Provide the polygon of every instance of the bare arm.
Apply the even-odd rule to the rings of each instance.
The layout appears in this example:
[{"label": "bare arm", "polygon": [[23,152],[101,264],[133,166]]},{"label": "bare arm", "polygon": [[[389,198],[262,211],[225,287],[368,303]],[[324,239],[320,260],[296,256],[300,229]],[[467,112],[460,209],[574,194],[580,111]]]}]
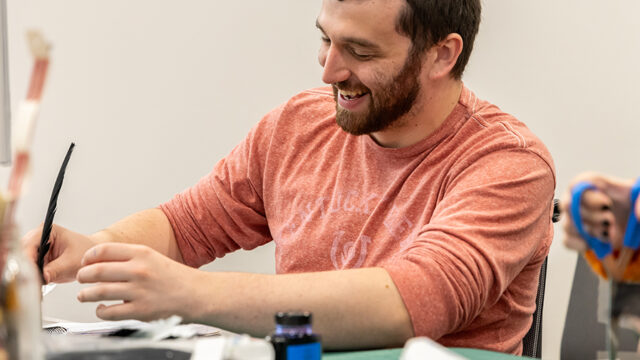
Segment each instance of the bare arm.
[{"label": "bare arm", "polygon": [[[51,247],[45,258],[44,275],[46,282],[66,282],[75,280],[77,271],[81,268],[81,260],[86,251],[100,243],[125,243],[146,245],[178,262],[182,262],[182,257],[177,245],[173,231],[168,220],[162,211],[158,209],[148,209],[132,215],[112,225],[106,229],[89,236],[72,231],[57,225],[53,226],[50,238]],[[42,225],[26,234],[22,240],[24,253],[35,262],[42,231]]]},{"label": "bare arm", "polygon": [[176,261],[183,263],[182,256],[178,247],[174,233],[168,219],[162,210],[156,209],[148,209],[133,214],[124,218],[105,229],[90,235],[90,238],[97,243],[114,242],[143,245],[147,246]]},{"label": "bare arm", "polygon": [[77,295],[81,302],[124,300],[124,302],[108,306],[99,305],[95,313],[105,320],[135,319],[146,320],[165,318],[174,314],[182,316],[185,321],[205,323],[241,333],[248,333],[255,336],[264,336],[274,329],[274,314],[279,311],[311,311],[314,315],[314,329],[322,335],[325,349],[355,349],[400,346],[413,335],[410,319],[399,293],[385,269],[373,268],[297,274],[269,275],[241,273],[205,272],[175,262],[146,247],[141,246],[108,243],[99,245],[86,252],[77,279],[82,283],[97,283],[83,290]]},{"label": "bare arm", "polygon": [[398,292],[388,273],[382,267],[361,269],[310,273],[274,275],[231,273],[209,273],[210,284],[217,284],[211,289],[218,294],[215,301],[203,301],[202,308],[194,307],[194,315],[202,321],[241,333],[249,333],[255,336],[265,336],[274,329],[274,314],[279,311],[296,310],[311,311],[314,315],[314,330],[322,335],[324,347],[331,349],[350,349],[401,346],[413,333],[408,313]]}]

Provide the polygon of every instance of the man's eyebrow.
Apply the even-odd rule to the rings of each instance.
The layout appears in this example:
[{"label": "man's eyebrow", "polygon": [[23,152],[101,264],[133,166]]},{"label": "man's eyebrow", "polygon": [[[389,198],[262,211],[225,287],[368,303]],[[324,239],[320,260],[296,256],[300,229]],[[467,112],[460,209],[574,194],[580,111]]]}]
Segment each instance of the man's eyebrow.
[{"label": "man's eyebrow", "polygon": [[[357,45],[362,47],[367,48],[374,50],[380,50],[380,46],[368,40],[360,38],[352,37],[345,37],[340,39],[343,42]],[[326,33],[322,27],[319,23],[317,19],[316,21],[316,26],[322,33],[326,35]]]},{"label": "man's eyebrow", "polygon": [[373,50],[380,50],[380,47],[376,44],[372,42],[365,39],[350,37],[346,37],[341,39],[343,42],[357,45],[361,47]]}]

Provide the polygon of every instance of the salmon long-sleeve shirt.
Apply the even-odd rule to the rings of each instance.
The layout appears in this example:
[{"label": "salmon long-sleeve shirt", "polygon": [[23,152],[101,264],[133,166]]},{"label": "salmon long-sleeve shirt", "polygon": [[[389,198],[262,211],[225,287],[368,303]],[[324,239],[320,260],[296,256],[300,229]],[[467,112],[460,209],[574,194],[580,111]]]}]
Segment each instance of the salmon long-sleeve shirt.
[{"label": "salmon long-sleeve shirt", "polygon": [[391,276],[407,308],[416,336],[427,336],[447,346],[481,348],[518,354],[522,351],[522,339],[531,325],[540,268],[549,250],[553,234],[551,216],[555,177],[551,156],[539,139],[523,124],[464,87],[457,105],[441,126],[424,140],[404,148],[383,148],[368,136],[354,136],[343,131],[335,122],[335,102],[330,87],[302,92],[265,116],[230,154],[216,164],[212,172],[191,187],[161,206],[172,226],[182,255],[187,264],[198,267],[239,248],[252,249],[271,241],[276,241],[276,273],[296,273],[370,267],[383,267]]}]

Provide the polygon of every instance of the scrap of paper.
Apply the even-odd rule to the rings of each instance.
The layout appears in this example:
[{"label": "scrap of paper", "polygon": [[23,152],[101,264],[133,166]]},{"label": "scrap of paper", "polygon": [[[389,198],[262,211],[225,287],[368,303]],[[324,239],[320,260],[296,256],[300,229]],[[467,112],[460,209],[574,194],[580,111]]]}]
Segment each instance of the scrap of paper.
[{"label": "scrap of paper", "polygon": [[55,289],[56,285],[55,283],[49,283],[51,284],[42,285],[42,294],[43,298],[45,296]]}]

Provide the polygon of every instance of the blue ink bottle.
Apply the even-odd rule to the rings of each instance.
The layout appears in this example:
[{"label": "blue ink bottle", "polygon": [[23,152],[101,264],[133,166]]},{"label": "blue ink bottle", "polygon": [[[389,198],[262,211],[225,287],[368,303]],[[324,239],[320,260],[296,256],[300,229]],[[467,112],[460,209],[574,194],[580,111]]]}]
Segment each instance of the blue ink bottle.
[{"label": "blue ink bottle", "polygon": [[309,312],[279,312],[275,315],[276,331],[267,338],[272,344],[275,350],[275,360],[320,360],[322,355],[321,339],[319,335],[313,333],[311,324],[313,315]]}]

